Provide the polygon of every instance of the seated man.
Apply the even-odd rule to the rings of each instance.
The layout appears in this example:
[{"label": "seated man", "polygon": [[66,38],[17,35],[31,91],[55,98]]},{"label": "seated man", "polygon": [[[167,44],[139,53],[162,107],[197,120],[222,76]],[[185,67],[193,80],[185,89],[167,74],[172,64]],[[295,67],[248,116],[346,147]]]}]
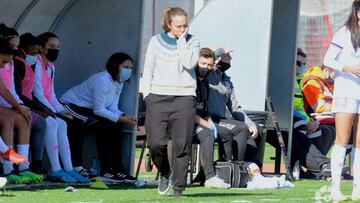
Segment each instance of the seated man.
[{"label": "seated man", "polygon": [[305,69],[306,60],[306,56],[304,52],[300,49],[298,49],[297,56],[296,71],[296,75],[297,79],[294,83],[294,98],[293,105],[294,103],[293,111],[294,109],[293,126],[293,137],[291,163],[294,164],[296,160],[299,160],[301,166],[302,166],[313,172],[315,174],[324,175],[326,176],[330,174],[330,160],[326,157],[326,153],[328,152],[331,147],[331,145],[323,143],[322,140],[326,141],[328,143],[330,139],[327,136],[322,130],[318,121],[308,116],[304,109],[304,105],[303,96],[301,90],[301,83],[297,82],[300,81]]},{"label": "seated man", "polygon": [[331,112],[333,95],[334,81],[335,74],[333,70],[327,67],[323,66],[321,68],[317,66],[313,66],[308,69],[304,74],[301,80],[302,91],[304,98],[304,108],[307,114],[314,114],[315,118],[320,122],[320,127],[322,132],[322,136],[314,140],[314,142],[318,142],[317,146],[322,145],[323,153],[326,155],[328,151],[334,143],[335,135],[335,117]]},{"label": "seated man", "polygon": [[[233,155],[235,160],[255,162],[258,166],[262,167],[262,160],[260,160],[260,154],[258,148],[261,139],[260,136],[258,138],[258,132],[256,124],[248,117],[241,107],[235,96],[235,91],[230,77],[225,73],[231,66],[231,61],[230,50],[224,47],[214,48],[217,69],[209,75],[209,83],[210,87],[209,94],[209,113],[213,119],[221,136],[225,132],[231,132],[237,148],[237,153],[232,153],[232,145],[229,145],[229,149],[224,145],[225,155],[227,160],[231,160],[231,155]],[[230,114],[227,113],[228,110]]]},{"label": "seated man", "polygon": [[194,131],[194,141],[200,143],[200,154],[201,158],[204,162],[205,182],[205,187],[212,188],[230,188],[230,185],[226,183],[216,175],[214,167],[213,155],[214,153],[214,142],[217,135],[217,131],[215,126],[211,118],[208,114],[208,86],[207,76],[212,69],[214,65],[215,60],[214,53],[208,48],[202,48],[200,51],[200,55],[197,68],[195,68],[197,84],[196,95],[196,123]]}]

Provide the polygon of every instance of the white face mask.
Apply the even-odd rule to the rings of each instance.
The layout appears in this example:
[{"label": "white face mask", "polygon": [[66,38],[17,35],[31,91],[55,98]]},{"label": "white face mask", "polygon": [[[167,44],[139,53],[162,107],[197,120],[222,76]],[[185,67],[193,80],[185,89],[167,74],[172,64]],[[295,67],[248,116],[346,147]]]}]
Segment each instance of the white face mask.
[{"label": "white face mask", "polygon": [[32,66],[33,65],[36,63],[36,58],[37,60],[36,56],[28,55],[26,55],[25,61]]}]

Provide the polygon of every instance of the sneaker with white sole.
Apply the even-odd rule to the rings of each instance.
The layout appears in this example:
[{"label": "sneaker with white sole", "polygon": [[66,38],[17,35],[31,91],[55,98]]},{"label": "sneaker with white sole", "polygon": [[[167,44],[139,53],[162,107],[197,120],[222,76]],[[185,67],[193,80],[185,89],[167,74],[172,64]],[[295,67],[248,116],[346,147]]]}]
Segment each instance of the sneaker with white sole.
[{"label": "sneaker with white sole", "polygon": [[224,182],[225,181],[221,179],[217,176],[213,176],[215,177],[210,178],[204,182],[206,183],[204,184],[206,188],[212,188],[223,189],[227,189],[231,187],[231,185]]},{"label": "sneaker with white sole", "polygon": [[168,192],[170,188],[170,184],[169,177],[167,176],[160,176],[160,181],[158,187],[158,193],[161,195],[166,195]]}]

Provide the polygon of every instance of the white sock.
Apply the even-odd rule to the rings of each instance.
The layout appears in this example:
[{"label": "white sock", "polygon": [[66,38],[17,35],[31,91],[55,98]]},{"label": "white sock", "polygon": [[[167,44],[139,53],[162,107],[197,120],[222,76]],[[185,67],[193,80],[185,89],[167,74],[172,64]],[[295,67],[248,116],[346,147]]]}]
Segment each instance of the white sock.
[{"label": "white sock", "polygon": [[[9,161],[5,160],[1,160],[1,161],[3,165],[3,171],[4,175],[8,175],[9,174],[14,170],[13,165],[13,163]],[[8,148],[12,148],[12,145],[8,145],[7,144]]]},{"label": "white sock", "polygon": [[58,126],[57,131],[58,138],[59,150],[60,155],[65,171],[69,171],[73,170],[73,168],[71,158],[70,147],[67,135],[67,126],[65,121],[59,118],[56,118]]},{"label": "white sock", "polygon": [[341,179],[341,175],[343,167],[344,159],[345,158],[346,148],[337,144],[334,144],[331,155],[331,167],[332,187],[332,193],[335,194],[341,194],[340,189]]},{"label": "white sock", "polygon": [[1,153],[5,153],[9,148],[4,142],[3,139],[2,140],[0,136],[0,151]]},{"label": "white sock", "polygon": [[[25,156],[27,159],[29,155],[29,144],[19,144],[15,146],[17,147],[17,153],[19,153],[21,155]],[[25,161],[27,162],[24,162],[20,164],[19,165],[19,171],[23,171],[24,170],[29,169],[29,161]]]},{"label": "white sock", "polygon": [[355,194],[360,195],[360,170],[359,172],[360,166],[360,148],[355,148],[351,149],[354,150],[354,157],[353,168],[358,170],[354,170],[353,173],[354,178],[353,181],[353,194]]},{"label": "white sock", "polygon": [[52,171],[55,172],[59,171],[61,169],[59,157],[59,148],[57,138],[57,123],[55,119],[49,116],[49,117],[45,119],[46,123],[46,128],[44,140],[45,142],[45,148],[47,152],[51,167]]}]

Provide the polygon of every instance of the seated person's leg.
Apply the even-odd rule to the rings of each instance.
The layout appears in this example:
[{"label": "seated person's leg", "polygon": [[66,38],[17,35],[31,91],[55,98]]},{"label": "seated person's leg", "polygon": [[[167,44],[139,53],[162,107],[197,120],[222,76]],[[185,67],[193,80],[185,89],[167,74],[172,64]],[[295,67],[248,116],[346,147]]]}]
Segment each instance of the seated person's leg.
[{"label": "seated person's leg", "polygon": [[247,141],[250,135],[250,133],[247,125],[243,122],[231,119],[220,119],[218,123],[217,122],[217,126],[218,128],[223,130],[219,130],[220,135],[221,137],[221,132],[226,132],[230,134],[235,142],[237,147],[237,152],[236,157],[237,157],[236,161],[244,161],[245,159],[245,153],[246,149]]},{"label": "seated person's leg", "polygon": [[[262,137],[263,135],[264,134],[260,132],[260,130],[258,130],[259,133],[257,137],[254,139],[250,137],[248,139],[246,149],[245,157],[245,161],[250,162],[256,163],[259,167],[260,168],[262,168],[262,164],[263,160],[262,161],[264,151],[265,150],[260,148],[265,146],[262,145],[262,142],[265,142],[264,138]],[[259,125],[258,128],[259,129]]]},{"label": "seated person's leg", "polygon": [[214,152],[214,144],[215,138],[211,129],[201,125],[197,125],[195,128],[195,132],[194,141],[198,141],[200,144],[200,151],[201,157],[204,162],[205,182],[205,187],[212,188],[229,188],[230,186],[231,185],[225,183],[224,180],[220,179],[216,174],[214,166],[214,162],[213,158]]},{"label": "seated person's leg", "polygon": [[324,155],[327,155],[331,148],[334,144],[335,139],[336,135],[336,133],[335,126],[331,125],[320,125],[322,133],[322,136],[324,147],[323,146],[324,151]]},{"label": "seated person's leg", "polygon": [[311,139],[294,129],[293,131],[292,144],[292,155],[291,162],[293,163],[297,160],[299,160],[300,164],[301,165],[312,171],[316,172],[320,172],[322,171],[324,166],[330,163],[330,159],[323,155],[319,149],[312,143]]},{"label": "seated person's leg", "polygon": [[30,136],[30,141],[31,161],[30,165],[31,171],[32,171],[38,174],[46,173],[42,167],[42,163],[44,148],[44,138],[46,130],[46,123],[45,119],[37,114],[33,113],[32,114],[32,124]]}]

